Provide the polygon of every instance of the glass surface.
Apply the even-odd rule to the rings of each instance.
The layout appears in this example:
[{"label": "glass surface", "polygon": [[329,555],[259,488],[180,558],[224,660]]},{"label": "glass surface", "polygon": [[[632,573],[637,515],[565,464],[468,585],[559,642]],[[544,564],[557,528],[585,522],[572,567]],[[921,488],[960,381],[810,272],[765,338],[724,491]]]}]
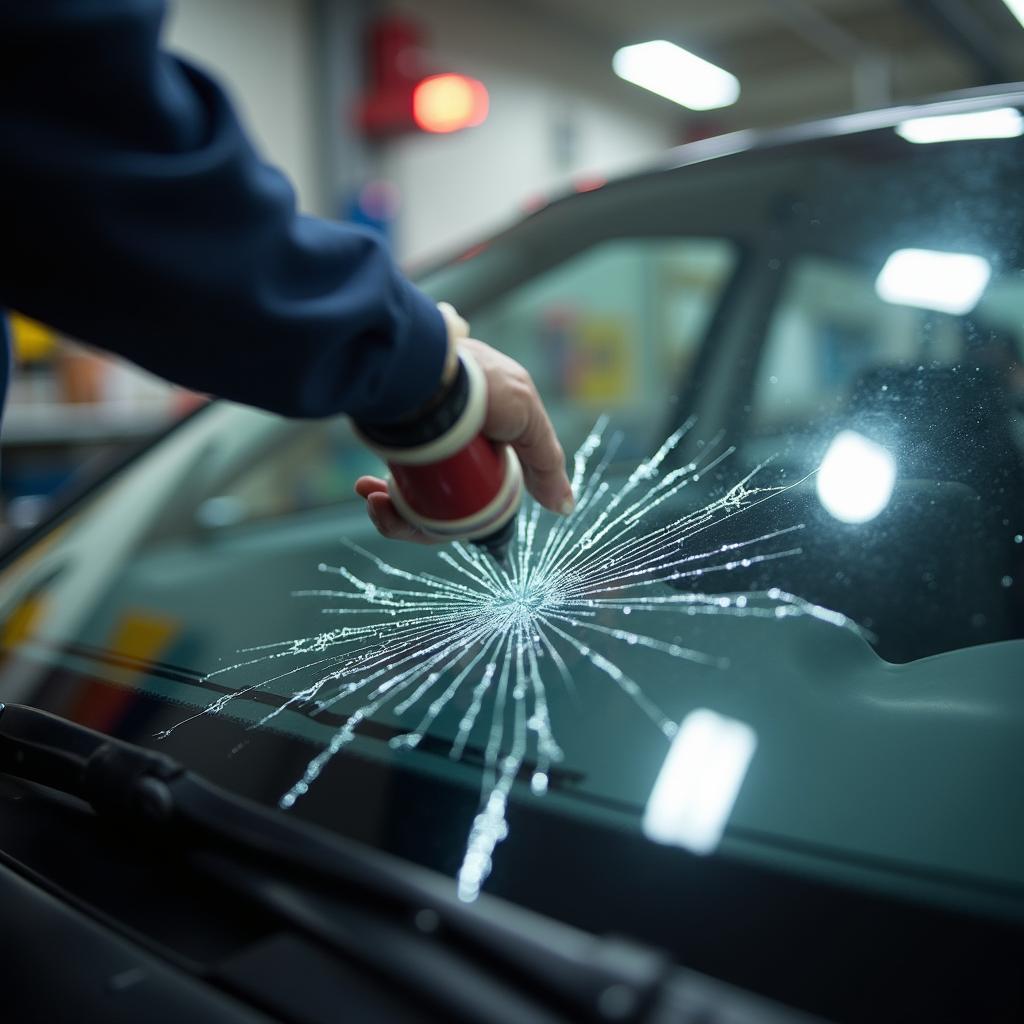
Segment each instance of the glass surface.
[{"label": "glass surface", "polygon": [[643,455],[651,437],[653,407],[666,413],[682,379],[687,378],[736,261],[735,246],[721,239],[613,239],[592,246],[510,290],[474,314],[472,326],[475,337],[500,340],[500,348],[523,364],[531,373],[561,436],[579,439],[603,412],[613,417],[617,428],[625,432],[628,447]]},{"label": "glass surface", "polygon": [[[626,181],[551,206],[422,282],[467,315],[477,335],[518,357],[533,372],[571,455],[604,413],[608,424],[579,482],[595,520],[625,489],[648,498],[621,530],[620,569],[589,577],[604,604],[582,605],[533,634],[514,625],[481,645],[458,626],[491,569],[378,539],[350,487],[356,475],[376,468],[343,421],[303,425],[220,403],[196,415],[9,560],[0,576],[3,654],[0,700],[30,702],[176,756],[224,784],[273,804],[290,793],[295,813],[464,879],[470,851],[483,887],[597,928],[601,906],[634,908],[629,929],[654,937],[677,925],[671,896],[687,853],[666,854],[644,834],[684,838],[681,822],[651,823],[655,812],[699,817],[693,794],[722,813],[701,841],[719,855],[956,902],[1021,893],[1024,880],[1024,804],[1018,779],[1024,671],[1023,202],[1018,183],[1024,148],[1018,139],[916,147],[887,130],[745,154]],[[648,566],[678,566],[641,591],[611,591],[622,565]],[[636,466],[685,423],[690,425],[658,465],[631,479]],[[618,877],[622,896],[598,901],[589,887],[598,869]],[[457,654],[435,664],[427,627]],[[674,735],[718,753],[688,761]],[[579,531],[574,564],[595,568]],[[353,662],[362,626],[380,621]],[[538,517],[538,547],[554,520]],[[934,253],[981,259],[949,265]]]}]

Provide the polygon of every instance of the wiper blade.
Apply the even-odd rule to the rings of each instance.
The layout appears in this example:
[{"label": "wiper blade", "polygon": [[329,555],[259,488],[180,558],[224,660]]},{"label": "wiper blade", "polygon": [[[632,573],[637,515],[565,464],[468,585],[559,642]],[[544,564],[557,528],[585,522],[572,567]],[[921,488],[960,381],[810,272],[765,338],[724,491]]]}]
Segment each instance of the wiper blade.
[{"label": "wiper blade", "polygon": [[[615,1021],[648,1021],[660,1005],[671,966],[668,956],[626,940],[597,938],[487,896],[470,906],[458,900],[452,883],[432,873],[261,806],[211,784],[171,758],[107,736],[33,707],[0,703],[0,773],[64,792],[89,803],[99,816],[159,835],[181,847],[194,865],[275,911],[290,925],[308,933],[463,1018],[494,1020],[609,1020],[609,998],[615,1003]],[[438,951],[447,954],[452,969],[438,974]],[[394,956],[396,942],[404,955]]]}]

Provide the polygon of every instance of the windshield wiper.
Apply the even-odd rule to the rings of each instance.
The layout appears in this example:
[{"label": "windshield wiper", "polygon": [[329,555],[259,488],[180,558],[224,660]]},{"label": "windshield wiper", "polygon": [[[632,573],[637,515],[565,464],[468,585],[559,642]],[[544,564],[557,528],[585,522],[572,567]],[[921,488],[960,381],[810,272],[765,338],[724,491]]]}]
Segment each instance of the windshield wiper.
[{"label": "windshield wiper", "polygon": [[211,784],[167,756],[117,740],[33,707],[0,703],[0,772],[68,794],[87,802],[100,817],[175,844],[195,867],[270,909],[289,924],[460,1018],[519,1021],[599,1020],[648,1021],[661,1005],[672,966],[666,955],[623,939],[597,938],[487,896],[470,906],[456,899],[453,884],[428,871],[268,809]]}]

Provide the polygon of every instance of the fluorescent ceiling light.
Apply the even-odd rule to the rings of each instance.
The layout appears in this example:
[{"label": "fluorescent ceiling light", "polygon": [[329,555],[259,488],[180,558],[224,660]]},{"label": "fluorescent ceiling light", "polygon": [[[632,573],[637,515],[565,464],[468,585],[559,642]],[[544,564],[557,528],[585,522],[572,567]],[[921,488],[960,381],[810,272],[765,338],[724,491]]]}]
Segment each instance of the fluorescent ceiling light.
[{"label": "fluorescent ceiling light", "polygon": [[934,116],[911,119],[900,123],[896,129],[897,134],[911,143],[933,143],[957,140],[1018,137],[1024,133],[1024,117],[1014,108],[1005,107],[987,111],[952,115]]},{"label": "fluorescent ceiling light", "polygon": [[919,249],[900,249],[890,255],[875,282],[876,294],[886,302],[914,306],[959,315],[967,314],[976,306],[990,279],[991,269],[989,262],[981,256]]},{"label": "fluorescent ceiling light", "polygon": [[833,439],[818,470],[816,481],[817,495],[822,505],[834,518],[846,523],[862,523],[870,521],[883,511],[890,501],[896,477],[896,465],[893,456],[887,449],[852,430],[844,430]]},{"label": "fluorescent ceiling light", "polygon": [[708,709],[698,709],[688,714],[681,724],[660,771],[646,806],[642,826],[645,835],[656,842],[681,846],[695,853],[706,854],[712,852],[718,845],[756,746],[756,736],[752,728],[743,722],[720,715]]},{"label": "fluorescent ceiling light", "polygon": [[668,41],[656,40],[620,48],[615,54],[612,62],[615,73],[623,79],[691,109],[705,110],[723,107],[736,102],[740,92],[739,80],[728,72]]},{"label": "fluorescent ceiling light", "polygon": [[1024,0],[1003,0],[1004,3],[1018,21],[1024,28]]}]

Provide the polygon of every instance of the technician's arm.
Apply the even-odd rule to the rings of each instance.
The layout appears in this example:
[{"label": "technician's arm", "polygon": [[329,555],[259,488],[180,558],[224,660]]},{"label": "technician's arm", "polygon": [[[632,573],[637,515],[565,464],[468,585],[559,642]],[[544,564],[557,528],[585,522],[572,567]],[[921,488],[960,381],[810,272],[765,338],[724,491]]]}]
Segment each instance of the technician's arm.
[{"label": "technician's arm", "polygon": [[345,412],[369,422],[402,417],[428,400],[440,380],[446,349],[445,325],[432,303],[399,274],[384,247],[366,233],[296,214],[292,190],[282,175],[257,159],[220,88],[202,73],[160,52],[157,42],[164,12],[163,0],[0,0],[0,303],[52,324],[73,336],[113,349],[152,371],[189,387],[298,417]]},{"label": "technician's arm", "polygon": [[[440,385],[449,350],[447,327],[434,305],[399,273],[384,247],[369,234],[296,213],[292,190],[282,175],[256,157],[221,90],[203,74],[158,50],[163,0],[0,0],[0,302],[86,341],[102,345],[169,379],[196,389],[297,417],[345,412],[366,423],[404,419],[426,404]],[[490,393],[485,433],[516,447],[530,492],[545,506],[560,511],[572,501],[561,450],[529,375],[511,360],[476,342]],[[367,503],[383,534],[408,535],[384,493]]]}]

